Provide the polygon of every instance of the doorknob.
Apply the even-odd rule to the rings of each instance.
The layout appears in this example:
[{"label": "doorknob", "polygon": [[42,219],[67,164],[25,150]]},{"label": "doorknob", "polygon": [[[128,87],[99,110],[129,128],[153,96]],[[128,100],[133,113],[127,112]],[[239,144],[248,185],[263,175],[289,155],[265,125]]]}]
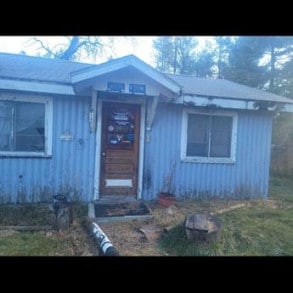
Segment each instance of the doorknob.
[{"label": "doorknob", "polygon": [[103,152],[101,154],[104,158],[106,154],[107,153]]}]

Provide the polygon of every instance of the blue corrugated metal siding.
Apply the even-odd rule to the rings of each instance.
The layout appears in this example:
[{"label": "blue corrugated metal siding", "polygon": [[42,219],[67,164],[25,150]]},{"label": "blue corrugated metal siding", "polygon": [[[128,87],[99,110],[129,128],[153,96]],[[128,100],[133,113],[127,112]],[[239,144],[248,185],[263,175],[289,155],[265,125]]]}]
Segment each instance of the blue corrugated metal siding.
[{"label": "blue corrugated metal siding", "polygon": [[[0,202],[31,202],[44,201],[50,199],[52,195],[58,192],[66,193],[71,199],[91,200],[93,195],[94,162],[95,158],[95,134],[90,134],[89,130],[88,117],[90,102],[90,98],[84,97],[56,97],[53,101],[53,146],[51,158],[0,158]],[[70,141],[64,141],[60,140],[60,136],[66,132],[73,134],[73,139]]]},{"label": "blue corrugated metal siding", "polygon": [[[150,137],[150,142],[146,143],[145,152],[143,187],[143,199],[154,199],[163,186],[164,176],[168,175],[175,162],[175,169],[172,190],[178,198],[193,197],[246,197],[267,196],[268,186],[272,117],[269,113],[254,111],[238,111],[238,126],[236,160],[235,164],[184,163],[180,161],[181,128],[182,120],[182,107],[178,105],[159,103]],[[95,135],[89,132],[88,116],[90,105],[90,97],[56,97],[53,101],[53,149],[51,158],[0,158],[0,202],[33,202],[50,200],[52,195],[59,192],[68,194],[72,199],[92,200],[93,194],[95,151]],[[60,136],[67,132],[73,134],[73,141],[61,141]]]},{"label": "blue corrugated metal siding", "polygon": [[175,171],[173,181],[173,191],[178,198],[193,197],[253,197],[266,196],[268,191],[268,185],[272,118],[271,114],[257,111],[253,112],[243,111],[238,111],[238,128],[237,139],[236,160],[235,164],[188,163],[180,162],[180,147],[182,116],[182,107],[170,104],[167,105],[159,104],[153,126],[150,142],[146,144],[144,183],[144,199],[152,199],[156,198],[157,194],[163,186],[163,178],[170,172],[172,164],[175,162]]}]

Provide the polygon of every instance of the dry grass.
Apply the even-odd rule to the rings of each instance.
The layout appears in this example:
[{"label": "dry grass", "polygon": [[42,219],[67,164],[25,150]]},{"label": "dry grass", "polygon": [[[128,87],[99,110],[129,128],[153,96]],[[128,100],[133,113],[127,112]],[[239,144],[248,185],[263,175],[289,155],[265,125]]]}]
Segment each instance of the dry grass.
[{"label": "dry grass", "polygon": [[[186,201],[177,201],[169,207],[161,207],[158,203],[154,202],[147,203],[148,206],[153,216],[152,219],[142,221],[138,220],[134,220],[126,222],[99,223],[99,225],[122,256],[165,256],[170,254],[162,249],[160,249],[158,240],[159,236],[169,231],[177,225],[184,222],[186,215],[193,212],[215,212],[218,210],[230,207],[240,203],[240,201],[232,200],[220,200],[202,201],[188,200]],[[140,231],[147,228],[154,230],[159,230],[160,232],[153,236],[147,235],[147,237]],[[241,201],[241,203],[248,203],[245,201]]]},{"label": "dry grass", "polygon": [[[3,256],[89,256],[98,255],[98,250],[96,245],[85,230],[81,224],[81,218],[85,215],[87,210],[85,206],[74,206],[74,219],[73,223],[67,231],[56,231],[52,230],[48,231],[28,232],[19,232],[11,230],[0,230],[0,255]],[[5,226],[16,225],[14,226],[31,225],[38,225],[43,224],[51,226],[54,222],[54,214],[50,210],[47,204],[39,204],[35,205],[0,205],[0,225]]]},{"label": "dry grass", "polygon": [[[292,247],[293,237],[292,221],[293,195],[293,181],[274,177],[271,182],[269,199],[237,200],[198,200],[178,201],[168,208],[162,208],[157,203],[153,202],[147,204],[154,218],[145,221],[116,222],[99,224],[122,256],[155,256],[178,255],[213,255],[228,256],[239,255],[243,256],[260,255],[293,255]],[[220,239],[209,245],[201,246],[188,242],[183,225],[186,215],[194,212],[216,214],[222,221],[223,227]],[[152,237],[146,237],[141,231],[148,227],[161,232]]]},{"label": "dry grass", "polygon": [[88,239],[88,236],[78,222],[74,222],[70,229],[63,231],[50,231],[46,232],[42,231],[36,232],[20,232],[8,230],[4,230],[0,231],[0,256],[90,256],[97,255],[94,251]]},{"label": "dry grass", "polygon": [[[262,200],[194,200],[178,201],[168,208],[161,207],[155,202],[146,203],[154,217],[145,221],[136,220],[121,222],[99,223],[102,229],[122,256],[156,256],[181,255],[293,255],[293,222],[293,182],[288,179],[274,178],[271,183],[270,199]],[[76,208],[74,216],[75,221],[69,230],[61,232],[56,231],[31,233],[10,231],[0,231],[0,255],[6,255],[85,256],[98,255],[98,248],[93,238],[90,237],[81,224],[80,219],[87,214],[87,207]],[[223,227],[220,240],[205,247],[201,247],[187,241],[183,225],[186,215],[194,212],[215,214],[222,219]],[[52,217],[46,207],[37,206],[34,212],[26,206],[17,211],[16,207],[0,206],[0,225],[14,225],[21,224],[25,225],[46,224],[52,221]]]}]

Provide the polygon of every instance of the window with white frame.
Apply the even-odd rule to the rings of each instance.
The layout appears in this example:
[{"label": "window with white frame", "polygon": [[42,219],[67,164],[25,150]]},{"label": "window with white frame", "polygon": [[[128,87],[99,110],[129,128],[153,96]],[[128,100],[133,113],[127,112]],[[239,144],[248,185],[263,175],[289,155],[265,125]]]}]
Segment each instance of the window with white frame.
[{"label": "window with white frame", "polygon": [[51,99],[42,97],[33,97],[19,96],[11,98],[7,97],[6,100],[1,94],[0,99],[0,155],[15,156],[29,155],[30,156],[47,156],[51,154],[52,112],[52,103]]},{"label": "window with white frame", "polygon": [[181,159],[185,161],[195,162],[228,163],[233,163],[235,160],[237,125],[237,114],[228,112],[216,112],[210,113],[202,112],[198,112],[191,110],[185,110],[183,114],[182,136],[181,147]]}]

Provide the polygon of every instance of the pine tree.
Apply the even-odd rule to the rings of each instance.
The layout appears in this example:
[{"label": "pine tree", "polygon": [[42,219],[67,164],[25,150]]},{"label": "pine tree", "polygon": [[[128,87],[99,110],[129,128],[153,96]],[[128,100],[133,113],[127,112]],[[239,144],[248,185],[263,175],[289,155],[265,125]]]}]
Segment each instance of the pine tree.
[{"label": "pine tree", "polygon": [[212,68],[214,64],[213,55],[211,51],[207,50],[199,52],[199,43],[196,37],[189,37],[159,37],[153,42],[153,46],[155,50],[156,68],[160,71],[166,73],[195,75],[201,77],[205,77],[212,76],[213,72]]},{"label": "pine tree", "polygon": [[248,37],[239,37],[231,49],[229,54],[228,61],[228,66],[225,71],[225,78],[229,80],[234,81],[239,83],[257,88],[262,88],[266,81],[266,71],[264,67],[259,64],[260,60],[263,56],[265,52],[266,48],[266,43],[263,37]]}]

